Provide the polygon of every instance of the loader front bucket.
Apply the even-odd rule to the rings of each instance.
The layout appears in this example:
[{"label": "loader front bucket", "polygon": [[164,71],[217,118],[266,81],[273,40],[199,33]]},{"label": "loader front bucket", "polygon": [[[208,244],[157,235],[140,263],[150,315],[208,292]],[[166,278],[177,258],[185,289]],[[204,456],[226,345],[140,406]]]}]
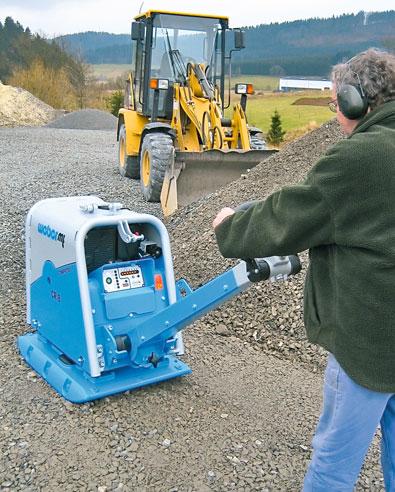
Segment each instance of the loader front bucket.
[{"label": "loader front bucket", "polygon": [[161,195],[161,205],[165,217],[171,215],[176,210],[214,191],[237,179],[278,150],[236,150],[210,150],[202,152],[176,152],[175,161],[168,166],[164,180]]}]

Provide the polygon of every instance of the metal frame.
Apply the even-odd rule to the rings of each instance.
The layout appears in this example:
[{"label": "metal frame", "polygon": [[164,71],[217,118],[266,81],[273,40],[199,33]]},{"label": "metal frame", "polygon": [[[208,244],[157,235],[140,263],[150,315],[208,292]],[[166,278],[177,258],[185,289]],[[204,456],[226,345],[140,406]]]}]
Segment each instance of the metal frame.
[{"label": "metal frame", "polygon": [[227,21],[225,26],[225,22],[221,20],[222,31],[221,32],[221,107],[222,111],[224,111],[225,107],[225,101],[224,103],[225,93],[225,61],[226,39],[226,31],[228,28],[228,23]]},{"label": "metal frame", "polygon": [[144,52],[143,83],[143,91],[142,112],[144,116],[151,116],[148,110],[149,102],[149,76],[151,67],[152,49],[153,22],[153,17],[148,17],[150,18],[145,19],[146,29]]},{"label": "metal frame", "polygon": [[31,207],[27,215],[25,223],[25,274],[26,296],[26,313],[27,323],[31,325],[31,295],[30,291],[31,279],[31,235],[30,233],[31,221],[33,214],[38,207],[47,202],[50,202],[54,199],[45,199],[38,202]]},{"label": "metal frame", "polygon": [[139,214],[131,212],[105,217],[101,217],[95,218],[87,223],[78,231],[75,239],[76,243],[76,261],[82,308],[85,330],[85,335],[90,371],[90,376],[95,377],[100,376],[101,372],[96,355],[96,340],[88,282],[88,277],[86,265],[84,242],[87,234],[91,229],[99,226],[114,225],[126,219],[128,223],[135,223],[144,222],[152,225],[159,231],[164,260],[166,282],[168,289],[169,304],[176,303],[176,291],[174,273],[169,239],[167,231],[165,227],[159,219],[147,214]]}]

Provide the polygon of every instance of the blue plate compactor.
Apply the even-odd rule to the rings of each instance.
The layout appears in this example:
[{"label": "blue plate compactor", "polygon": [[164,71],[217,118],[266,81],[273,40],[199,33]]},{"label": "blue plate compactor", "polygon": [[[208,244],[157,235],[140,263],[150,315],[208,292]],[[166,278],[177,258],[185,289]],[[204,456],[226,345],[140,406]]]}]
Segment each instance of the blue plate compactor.
[{"label": "blue plate compactor", "polygon": [[89,401],[190,373],[190,369],[179,357],[184,351],[181,330],[201,316],[250,286],[251,282],[265,279],[280,280],[300,270],[298,257],[274,257],[242,261],[232,268],[195,290],[191,289],[185,280],[175,281],[168,233],[162,222],[152,215],[137,213],[124,209],[120,203],[107,203],[94,196],[48,199],[38,202],[29,211],[26,222],[26,273],[27,321],[34,331],[17,338],[20,352],[29,365],[66,399],[78,403]]}]

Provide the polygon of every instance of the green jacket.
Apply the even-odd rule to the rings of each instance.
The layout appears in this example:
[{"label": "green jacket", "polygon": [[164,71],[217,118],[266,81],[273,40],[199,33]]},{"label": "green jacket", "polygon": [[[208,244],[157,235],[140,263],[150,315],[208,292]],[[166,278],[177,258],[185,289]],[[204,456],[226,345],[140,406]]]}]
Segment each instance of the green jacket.
[{"label": "green jacket", "polygon": [[332,353],[349,376],[361,385],[376,391],[395,393],[395,101],[391,101],[370,112],[361,120],[351,136],[332,147],[311,170],[303,183],[283,188],[244,212],[240,211],[223,221],[215,230],[220,251],[225,257],[246,258],[293,254],[309,249],[310,261],[305,283],[304,316],[308,340],[320,345]]}]

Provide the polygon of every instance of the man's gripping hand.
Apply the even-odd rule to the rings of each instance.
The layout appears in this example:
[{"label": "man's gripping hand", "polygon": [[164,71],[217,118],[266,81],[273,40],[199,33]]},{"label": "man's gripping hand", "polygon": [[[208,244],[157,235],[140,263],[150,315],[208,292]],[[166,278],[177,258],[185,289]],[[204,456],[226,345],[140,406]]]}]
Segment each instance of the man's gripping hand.
[{"label": "man's gripping hand", "polygon": [[212,225],[214,229],[225,219],[235,213],[235,210],[229,207],[225,207],[219,212],[213,221]]}]

